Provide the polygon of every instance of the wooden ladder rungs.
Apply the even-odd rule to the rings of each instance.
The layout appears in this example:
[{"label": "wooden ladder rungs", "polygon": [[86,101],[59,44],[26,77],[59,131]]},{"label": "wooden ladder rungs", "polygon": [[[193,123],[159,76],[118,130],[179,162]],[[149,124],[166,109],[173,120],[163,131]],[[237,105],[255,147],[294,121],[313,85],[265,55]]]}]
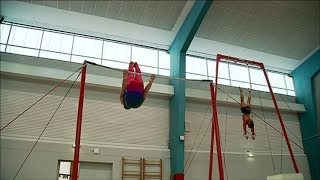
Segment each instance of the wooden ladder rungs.
[{"label": "wooden ladder rungs", "polygon": [[[144,179],[150,179],[150,178],[154,179],[158,179],[162,180],[162,162],[161,158],[160,160],[147,160],[143,159],[143,175]],[[157,170],[159,167],[159,171],[157,172],[149,171],[151,172],[146,171],[146,167],[157,167]]]},{"label": "wooden ladder rungs", "polygon": [[124,164],[142,164],[139,162],[140,163],[136,162],[124,162]]},{"label": "wooden ladder rungs", "polygon": [[142,175],[138,174],[122,174],[125,176],[139,176],[140,177]]},{"label": "wooden ladder rungs", "polygon": [[160,166],[160,164],[149,164],[145,163],[145,165],[152,166]]},{"label": "wooden ladder rungs", "polygon": [[140,175],[140,171],[123,171],[124,174],[129,173],[129,174],[133,174]]},{"label": "wooden ladder rungs", "polygon": [[145,174],[146,177],[160,177],[162,175],[151,175]]},{"label": "wooden ladder rungs", "polygon": [[[122,161],[122,180],[130,178],[129,179],[135,178],[141,180],[142,178],[142,159],[138,160],[134,159],[125,159],[123,156]],[[139,169],[138,171],[129,170],[125,170],[126,167],[135,167]]]}]

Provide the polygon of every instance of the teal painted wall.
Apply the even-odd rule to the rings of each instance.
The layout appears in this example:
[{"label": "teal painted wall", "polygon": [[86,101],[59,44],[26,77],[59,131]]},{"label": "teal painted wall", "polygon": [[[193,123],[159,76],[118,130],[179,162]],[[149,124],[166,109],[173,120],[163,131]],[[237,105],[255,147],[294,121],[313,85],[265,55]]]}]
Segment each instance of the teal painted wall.
[{"label": "teal painted wall", "polygon": [[301,131],[303,142],[304,149],[308,159],[309,167],[312,178],[312,180],[319,180],[320,176],[320,142],[319,137],[309,138],[318,134],[319,130],[318,120],[316,106],[317,108],[315,97],[315,90],[314,83],[313,79],[320,69],[320,50],[315,53],[308,59],[291,73],[293,77],[296,90],[297,102],[305,105],[306,112],[302,113],[299,115]]},{"label": "teal painted wall", "polygon": [[186,52],[190,45],[197,31],[209,8],[212,3],[212,0],[202,1],[204,0],[196,0],[193,6],[180,29],[177,34],[169,50],[170,56],[170,76],[173,77],[169,82],[174,88],[174,94],[170,100],[170,125],[169,138],[170,158],[170,162],[171,176],[175,176],[177,174],[184,174],[184,140],[180,140],[180,136],[185,136],[185,81],[176,79],[172,79],[175,78],[185,78],[186,64]]},{"label": "teal painted wall", "polygon": [[318,134],[320,134],[320,72],[319,72],[313,77],[313,81],[315,90],[314,89],[315,100],[317,113],[318,125]]},{"label": "teal painted wall", "polygon": [[[174,87],[174,95],[170,100],[170,129],[169,133],[170,151],[170,157],[171,175],[180,174],[184,174],[184,142],[178,138],[185,135],[185,81],[173,79],[169,81]],[[186,77],[185,76],[185,62],[186,54],[182,52],[183,53],[175,52],[171,52],[171,76],[182,78]]]}]

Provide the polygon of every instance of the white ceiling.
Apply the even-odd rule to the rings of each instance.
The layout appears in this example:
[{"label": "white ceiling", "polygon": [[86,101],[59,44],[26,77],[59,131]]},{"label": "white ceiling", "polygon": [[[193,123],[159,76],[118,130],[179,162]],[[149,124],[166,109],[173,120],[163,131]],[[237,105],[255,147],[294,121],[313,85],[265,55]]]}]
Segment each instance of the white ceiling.
[{"label": "white ceiling", "polygon": [[184,7],[187,1],[177,0],[171,1],[167,0],[161,1],[153,0],[155,1],[140,0],[142,1],[132,0],[106,0],[102,1],[88,0],[84,1],[84,0],[79,1],[75,0],[20,0],[22,1],[34,4],[66,10],[107,18],[138,24],[153,27],[170,31],[174,26]]},{"label": "white ceiling", "polygon": [[[242,49],[247,49],[253,52],[262,52],[259,54],[270,54],[260,59],[266,59],[264,63],[270,66],[277,67],[277,59],[282,69],[289,72],[316,49],[320,47],[320,41],[319,28],[320,16],[319,9],[320,1],[243,1],[221,0],[214,0],[198,31],[191,47],[205,53],[212,52],[212,50],[221,48],[216,45],[230,45],[229,52],[234,52],[235,56],[240,55],[243,57],[241,53]],[[32,17],[24,17],[28,21],[36,21],[41,19],[45,22],[44,12],[50,11],[50,18],[55,11],[57,17],[63,14],[65,18],[54,21],[51,18],[48,23],[53,23],[61,22],[61,25],[70,24],[71,19],[80,19],[77,23],[78,28],[82,18],[91,19],[97,22],[92,26],[87,28],[102,28],[107,27],[112,30],[104,32],[116,36],[126,38],[136,39],[138,43],[150,38],[150,43],[157,43],[166,46],[170,45],[174,38],[176,33],[190,10],[194,1],[175,0],[151,1],[144,0],[140,1],[131,0],[115,1],[90,1],[83,0],[79,1],[73,0],[20,0],[31,4],[41,5],[33,9],[38,11],[33,14],[26,9],[24,13],[20,7],[19,16],[14,14],[14,6],[10,6],[11,10],[2,9],[3,13],[16,18],[24,18],[23,14]],[[86,25],[95,23],[84,21],[82,23]],[[102,27],[95,26],[103,21]],[[64,15],[74,16],[70,19]],[[43,11],[39,11],[39,7],[43,7]],[[204,43],[206,47],[198,47]],[[195,48],[193,44],[198,44]],[[9,3],[5,1],[4,5]]]},{"label": "white ceiling", "polygon": [[221,0],[214,1],[203,21],[196,35],[198,37],[234,45],[246,48],[273,54],[299,60],[303,59],[307,55],[319,45],[319,24],[320,20],[319,7],[319,1],[240,1]]}]

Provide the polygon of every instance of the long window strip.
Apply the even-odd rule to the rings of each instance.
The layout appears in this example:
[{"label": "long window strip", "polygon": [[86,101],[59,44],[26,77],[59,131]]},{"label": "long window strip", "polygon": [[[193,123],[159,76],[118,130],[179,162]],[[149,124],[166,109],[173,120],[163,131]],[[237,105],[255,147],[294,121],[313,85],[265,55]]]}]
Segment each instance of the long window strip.
[{"label": "long window strip", "polygon": [[[71,52],[70,54],[62,52],[50,50],[46,50],[41,48],[35,48],[26,46],[22,46],[12,45],[12,46],[24,48],[37,50],[42,51],[50,52],[55,53],[59,53],[67,55],[70,55],[70,62],[73,55],[74,55],[86,58],[91,58],[96,59],[98,58],[86,55],[74,54],[73,51],[74,43],[74,39],[77,37],[81,37],[89,39],[100,40],[101,38],[94,38],[92,37],[88,38],[87,36],[77,35],[73,34],[72,46],[71,47]],[[44,28],[43,30],[42,28],[42,33],[46,32],[50,32],[59,34],[68,35],[72,34],[73,33],[65,32],[61,33],[61,32],[53,30],[47,30]],[[28,25],[16,25],[16,27],[19,27],[28,29],[41,30],[41,28],[26,26]],[[158,68],[156,69],[160,68],[158,67],[147,65],[143,65],[143,66],[153,68]],[[120,43],[113,41],[107,41],[108,42],[114,42],[117,44],[128,44],[126,43]],[[146,48],[144,47],[142,48],[156,50],[153,48]],[[122,63],[121,61],[113,61],[116,62]],[[159,53],[159,49],[155,49],[157,50],[157,53]],[[130,45],[132,49],[132,44],[130,44]],[[132,51],[129,53],[132,54]],[[9,37],[8,35],[8,39],[9,41]],[[161,69],[165,69],[167,68],[163,68]],[[103,41],[105,41],[107,40],[103,40],[102,38]],[[100,52],[103,53],[103,52],[104,51]],[[137,46],[140,47],[142,46]],[[100,59],[103,60],[105,59]],[[112,61],[114,60],[109,60]],[[158,69],[157,71],[159,71]],[[42,35],[43,37],[43,34]]]},{"label": "long window strip", "polygon": [[[220,79],[230,80],[230,86],[232,81],[236,82],[249,83],[250,83],[262,86],[266,86],[264,85],[262,85],[254,83],[251,82],[251,78],[249,81],[250,82],[245,82],[237,80],[232,79],[230,75],[230,71],[231,72],[229,67],[228,66],[229,75],[229,79],[223,78]],[[292,91],[293,90],[287,89],[285,86],[285,88],[277,86],[271,86],[274,88],[279,90],[283,90],[287,92],[288,90]],[[282,73],[281,73],[274,71],[266,71],[268,72],[279,75],[283,75],[284,74]],[[202,75],[200,74],[190,72],[187,73],[191,73],[197,75]],[[200,58],[199,56],[195,56],[191,55],[192,57]],[[254,69],[261,70],[258,68],[253,67],[253,69]],[[240,66],[244,66],[246,65],[242,65],[234,64]],[[212,59],[206,58],[208,60],[210,60]],[[285,80],[284,76],[283,77],[284,81],[286,81]],[[213,58],[212,61],[215,61]],[[249,74],[249,70],[248,68],[248,72]],[[190,56],[190,55],[186,55],[189,56]],[[201,58],[204,59],[205,59],[205,58]],[[284,82],[282,82],[284,83],[286,82]]]},{"label": "long window strip", "polygon": [[[77,36],[78,37],[83,37],[91,39],[101,39],[112,42],[120,44],[132,45],[145,48],[148,49],[152,49],[154,50],[161,49],[161,51],[169,52],[167,51],[169,50],[159,48],[157,47],[152,47],[139,44],[136,44],[122,41],[110,39],[108,39],[100,37],[88,35],[78,33],[74,33],[65,31],[52,29],[48,28],[42,28],[46,31],[55,32],[61,34],[73,34]],[[7,22],[5,23],[10,23],[14,25],[15,26],[23,27],[31,29],[40,29],[43,27],[39,27],[30,25],[21,24],[19,23]]]},{"label": "long window strip", "polygon": [[[97,37],[89,36],[85,35],[77,34],[77,37],[85,37],[85,38],[98,40],[99,39],[103,40],[105,39]],[[33,27],[26,25],[18,25],[14,24],[15,26],[20,27],[26,28],[39,30],[41,28],[37,27]],[[62,34],[70,34],[70,32],[63,32],[55,30],[48,30],[48,31],[52,32],[56,32]],[[192,56],[194,57],[202,59],[206,59],[196,56]],[[157,49],[155,50],[159,51],[159,49],[148,47],[151,49]],[[281,87],[274,87],[278,89],[284,89]],[[128,43],[121,42],[124,44],[130,44],[132,47],[132,44]],[[232,77],[229,77],[229,81],[234,81],[230,78]],[[113,42],[115,41],[109,40],[105,40],[108,41]],[[228,66],[228,70],[230,74],[230,69]],[[8,40],[9,42],[10,35],[8,36]],[[149,66],[145,65],[148,67],[153,67],[155,66]],[[71,52],[70,56],[71,57],[72,56],[72,52]],[[287,91],[290,90],[286,88],[286,92]],[[11,29],[13,25],[11,23]],[[148,49],[144,46],[142,46],[142,47]],[[279,73],[277,72],[273,72],[277,74]],[[207,72],[207,76],[209,77],[209,75]],[[116,43],[118,43],[120,44],[117,40]],[[159,67],[157,67],[155,68],[159,69]],[[47,29],[43,28],[45,29],[46,32],[47,30]],[[93,58],[97,58],[95,57],[90,57]],[[269,71],[267,72],[271,72],[273,71]],[[292,91],[291,88],[290,91]],[[75,33],[74,36],[75,38]],[[6,47],[7,49],[7,44]],[[41,49],[40,47],[39,50]],[[120,61],[115,61],[118,62]],[[208,68],[207,66],[206,69]],[[284,80],[285,82],[285,77]],[[251,84],[251,79],[250,82]],[[61,53],[60,51],[59,53]],[[82,54],[81,56],[83,56]],[[188,56],[190,56],[189,54]],[[214,60],[213,58],[212,60]],[[156,70],[158,71],[160,70]],[[194,74],[193,72],[192,74]],[[236,79],[235,81],[237,81]],[[284,86],[286,87],[286,85]]]}]

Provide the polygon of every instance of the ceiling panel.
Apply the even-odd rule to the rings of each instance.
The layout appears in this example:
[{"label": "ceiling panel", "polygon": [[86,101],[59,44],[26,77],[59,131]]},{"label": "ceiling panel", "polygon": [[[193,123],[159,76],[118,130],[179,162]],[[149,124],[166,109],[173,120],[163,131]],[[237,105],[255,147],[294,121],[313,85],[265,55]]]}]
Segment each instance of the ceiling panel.
[{"label": "ceiling panel", "polygon": [[110,1],[109,4],[106,14],[106,16],[107,18],[116,19],[118,18],[118,16],[122,3],[123,2],[117,1]]},{"label": "ceiling panel", "polygon": [[22,1],[34,4],[40,5],[72,11],[96,16],[109,18],[113,19],[152,27],[171,31],[179,17],[187,1],[179,0],[174,0],[170,1],[166,0],[158,1],[160,0],[116,0],[92,0],[88,1],[80,0],[34,0],[30,1],[24,0],[20,0]]},{"label": "ceiling panel", "polygon": [[44,5],[45,1],[43,0],[33,0],[32,2],[33,4]]},{"label": "ceiling panel", "polygon": [[319,12],[319,1],[313,0],[309,0],[308,2],[302,1],[274,1],[274,3],[278,4],[280,6],[284,6],[297,11],[300,12],[308,14],[313,14],[317,12]]},{"label": "ceiling panel", "polygon": [[172,11],[176,11],[181,13],[181,12],[184,7],[186,3],[186,1],[182,0],[174,0],[173,6],[172,7]]},{"label": "ceiling panel", "polygon": [[146,1],[147,5],[147,8],[154,9],[152,10],[157,10],[159,7],[161,2],[159,1]]},{"label": "ceiling panel", "polygon": [[106,17],[106,14],[109,3],[109,1],[96,1],[95,8],[95,10],[94,15],[102,17]]},{"label": "ceiling panel", "polygon": [[132,0],[124,0],[123,3],[123,4],[134,5],[134,2],[136,1]]},{"label": "ceiling panel", "polygon": [[161,1],[159,6],[158,9],[159,11],[166,12],[170,12],[172,7],[174,3],[174,1]]},{"label": "ceiling panel", "polygon": [[82,7],[83,1],[74,1],[72,0],[70,4],[70,11],[80,12],[81,14],[82,10]]},{"label": "ceiling panel", "polygon": [[45,0],[45,6],[56,8],[58,7],[58,1],[56,0],[57,1],[49,0]]},{"label": "ceiling panel", "polygon": [[127,21],[129,21],[131,15],[133,10],[133,5],[131,4],[122,4],[122,6],[121,6],[118,18],[118,20]]},{"label": "ceiling panel", "polygon": [[140,23],[138,23],[144,25],[148,26],[152,26],[155,15],[155,11],[151,9],[145,9],[144,11],[144,15]]},{"label": "ceiling panel", "polygon": [[180,15],[180,13],[179,12],[171,11],[168,15],[164,22],[163,27],[162,29],[166,30],[171,31],[176,23]]},{"label": "ceiling panel", "polygon": [[[224,0],[214,1],[207,13],[196,34],[197,37],[229,44],[290,58],[300,60],[307,56],[311,51],[320,46],[319,23],[320,16],[319,9],[319,5],[320,1],[268,1],[256,0],[248,1]],[[182,0],[158,0],[117,0],[98,0],[94,1],[74,0],[59,0],[55,1],[49,0],[20,0],[25,2],[88,14],[147,26],[170,31],[178,24],[183,21],[181,13],[187,2]]]},{"label": "ceiling panel", "polygon": [[89,1],[83,1],[83,6],[82,13],[89,14],[93,15],[94,13],[95,5],[95,1],[91,0]]},{"label": "ceiling panel", "polygon": [[144,13],[144,8],[140,6],[133,6],[133,10],[129,21],[133,23],[138,24],[140,23]]},{"label": "ceiling panel", "polygon": [[59,0],[58,3],[58,8],[61,9],[66,10],[70,10],[70,8],[71,0]]},{"label": "ceiling panel", "polygon": [[147,1],[145,0],[138,0],[134,1],[134,3],[136,6],[145,7],[147,6]]},{"label": "ceiling panel", "polygon": [[159,10],[156,14],[155,18],[153,22],[153,26],[160,29],[162,28],[165,20],[168,16],[168,14],[160,11]]},{"label": "ceiling panel", "polygon": [[220,1],[215,1],[208,11],[196,35],[198,37],[234,45],[255,50],[277,55],[294,59],[301,60],[319,45],[319,24],[320,20],[319,11],[319,1],[301,1],[297,2],[289,1],[234,1],[222,0]]}]

